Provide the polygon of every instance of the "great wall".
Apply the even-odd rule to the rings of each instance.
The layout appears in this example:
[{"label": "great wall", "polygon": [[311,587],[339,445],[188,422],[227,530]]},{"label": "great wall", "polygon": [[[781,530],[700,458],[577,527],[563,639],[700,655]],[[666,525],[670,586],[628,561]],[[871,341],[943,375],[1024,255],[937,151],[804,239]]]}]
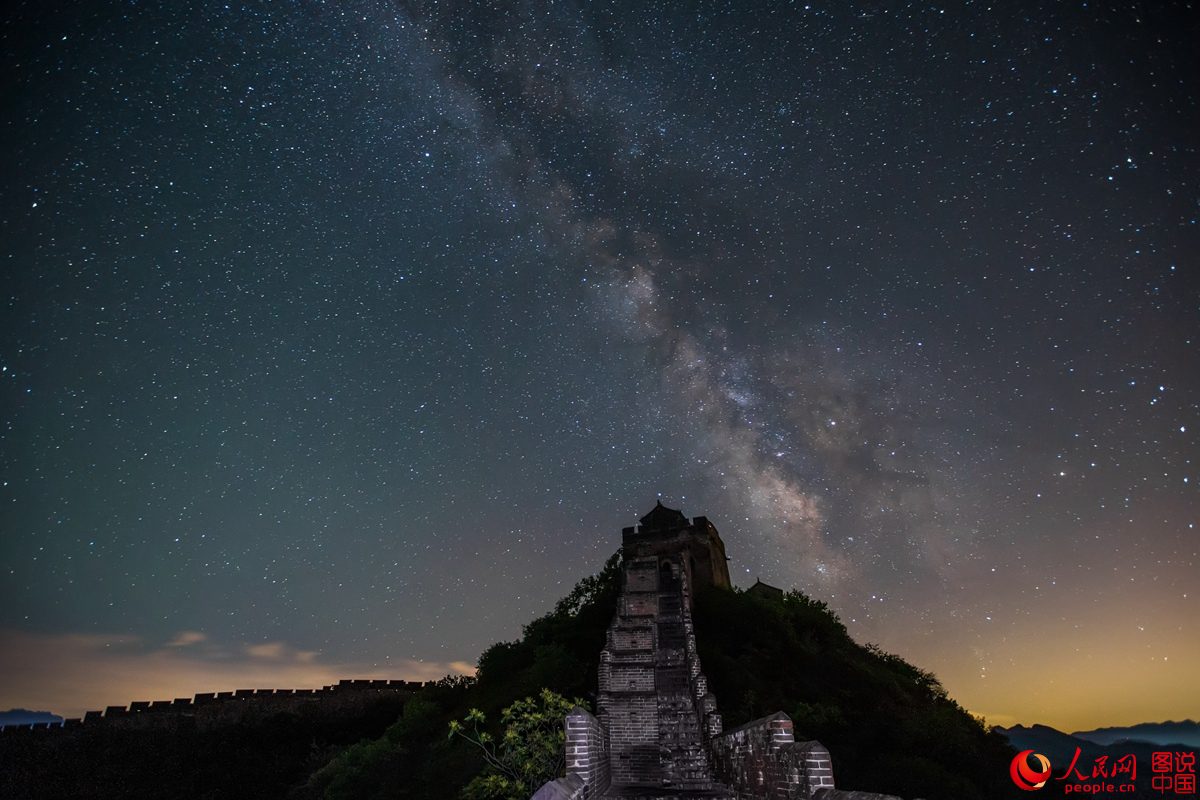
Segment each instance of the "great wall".
[{"label": "great wall", "polygon": [[401,703],[429,684],[400,680],[344,680],[318,689],[240,689],[233,691],[196,694],[192,697],[153,701],[135,701],[126,706],[108,706],[103,710],[89,711],[81,718],[68,718],[59,723],[41,722],[0,727],[0,736],[40,733],[66,733],[86,727],[91,731],[98,728],[123,729],[171,728],[189,724],[199,730],[208,730],[279,713],[299,713],[320,708],[321,713],[353,713],[369,703],[384,697],[393,698]]},{"label": "great wall", "polygon": [[244,798],[280,798],[302,789],[306,778],[338,752],[359,742],[377,740],[402,714],[413,696],[429,688],[429,684],[396,680],[345,680],[316,689],[249,689],[197,694],[191,697],[154,701],[136,701],[126,706],[110,706],[58,724],[9,725],[0,732],[0,798],[86,798],[98,800],[202,798],[206,800],[240,800]]}]

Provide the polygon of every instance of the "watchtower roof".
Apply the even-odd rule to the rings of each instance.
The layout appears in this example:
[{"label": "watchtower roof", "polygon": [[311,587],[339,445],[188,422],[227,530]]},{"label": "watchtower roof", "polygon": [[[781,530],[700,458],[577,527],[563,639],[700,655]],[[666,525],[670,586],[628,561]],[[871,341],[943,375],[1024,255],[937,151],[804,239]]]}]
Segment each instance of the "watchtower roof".
[{"label": "watchtower roof", "polygon": [[689,526],[689,522],[686,516],[679,510],[667,508],[659,500],[653,509],[640,519],[641,527],[646,530],[675,529]]}]

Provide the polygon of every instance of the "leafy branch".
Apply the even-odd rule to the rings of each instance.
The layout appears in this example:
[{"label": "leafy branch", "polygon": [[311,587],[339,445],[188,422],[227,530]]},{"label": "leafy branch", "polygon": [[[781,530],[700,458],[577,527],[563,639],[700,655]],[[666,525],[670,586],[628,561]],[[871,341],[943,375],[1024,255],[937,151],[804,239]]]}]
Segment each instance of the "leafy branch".
[{"label": "leafy branch", "polygon": [[537,698],[528,697],[517,701],[503,710],[499,719],[504,730],[498,738],[485,729],[486,717],[478,708],[471,708],[463,719],[450,722],[448,739],[460,738],[477,747],[492,772],[478,777],[464,789],[464,797],[474,800],[524,800],[546,782],[562,775],[565,767],[565,743],[564,718],[571,709],[584,703],[580,699],[570,700],[548,689],[542,689]]}]

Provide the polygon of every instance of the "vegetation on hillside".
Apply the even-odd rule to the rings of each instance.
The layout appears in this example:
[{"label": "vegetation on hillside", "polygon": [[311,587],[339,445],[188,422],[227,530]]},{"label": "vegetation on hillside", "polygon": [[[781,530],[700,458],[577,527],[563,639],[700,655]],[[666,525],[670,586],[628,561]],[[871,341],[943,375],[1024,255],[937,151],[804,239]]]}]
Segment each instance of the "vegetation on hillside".
[{"label": "vegetation on hillside", "polygon": [[[447,726],[454,709],[465,708],[465,699],[475,684],[474,678],[447,678],[424,690],[405,705],[402,715],[379,739],[362,741],[345,749],[311,776],[307,785],[293,792],[295,798],[326,798],[330,800],[383,800],[387,798],[418,798],[455,797],[469,778],[481,770],[480,758],[462,748],[449,748],[446,741]],[[454,787],[452,791],[443,791],[443,787]]]},{"label": "vegetation on hillside", "polygon": [[793,718],[797,740],[817,739],[831,751],[836,783],[842,787],[938,800],[967,800],[1016,796],[1006,776],[1013,752],[1002,736],[990,732],[951,698],[933,675],[871,645],[858,645],[826,605],[793,590],[780,598],[768,598],[741,591],[705,589],[695,599],[696,636],[701,663],[728,729],[781,709]]}]

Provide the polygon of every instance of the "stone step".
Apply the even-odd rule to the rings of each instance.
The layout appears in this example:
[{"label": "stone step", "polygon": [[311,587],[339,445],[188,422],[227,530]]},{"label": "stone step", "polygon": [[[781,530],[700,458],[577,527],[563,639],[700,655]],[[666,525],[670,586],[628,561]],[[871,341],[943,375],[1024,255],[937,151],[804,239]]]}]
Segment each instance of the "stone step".
[{"label": "stone step", "polygon": [[694,720],[690,721],[670,720],[663,716],[660,711],[659,720],[659,733],[660,737],[672,736],[677,737],[695,736],[697,743],[699,743],[700,729]]},{"label": "stone step", "polygon": [[712,780],[712,776],[708,771],[707,758],[702,747],[699,742],[683,742],[670,746],[665,742],[660,742],[660,746],[666,750],[666,754],[673,763],[675,769],[685,774],[688,779]]},{"label": "stone step", "polygon": [[629,651],[619,654],[614,653],[612,658],[606,662],[615,667],[635,666],[634,665],[650,668],[654,668],[656,663],[652,653],[640,653]]},{"label": "stone step", "polygon": [[664,755],[675,765],[668,774],[677,774],[682,777],[698,780],[711,780],[712,776],[706,756],[699,742],[695,741],[687,742],[673,742],[660,740],[658,745],[664,749]]},{"label": "stone step", "polygon": [[[689,675],[684,669],[660,668],[655,671],[656,685],[660,694],[665,695],[677,694],[684,698],[683,702],[690,706],[691,688]],[[664,697],[667,702],[671,702],[668,698]]]},{"label": "stone step", "polygon": [[631,794],[605,794],[601,800],[680,800],[684,798],[694,798],[698,800],[739,800],[738,795],[728,790],[682,790],[677,793],[664,794],[661,789],[653,793],[640,792]]},{"label": "stone step", "polygon": [[[615,627],[609,630],[608,644],[615,644],[619,639],[623,639],[631,644],[635,641],[640,642],[633,647],[654,647],[653,637],[655,630],[654,626],[640,626],[632,625],[627,628]],[[623,645],[628,648],[629,644]]]},{"label": "stone step", "polygon": [[604,800],[684,800],[688,799],[703,800],[737,800],[737,795],[730,789],[715,782],[700,786],[676,787],[629,786],[612,786],[603,796]]},{"label": "stone step", "polygon": [[661,649],[685,651],[686,647],[686,636],[681,632],[676,634],[671,632],[659,630],[658,645]]},{"label": "stone step", "polygon": [[618,602],[618,612],[608,630],[598,703],[603,718],[613,715],[621,719],[620,743],[614,741],[609,759],[615,784],[602,796],[616,800],[738,800],[735,792],[713,780],[706,748],[705,696],[708,688],[702,676],[691,676],[696,666],[688,647],[694,648],[687,593],[680,578],[662,570],[657,557],[626,562],[626,581]]},{"label": "stone step", "polygon": [[677,697],[679,699],[673,699],[669,696],[663,696],[663,690],[660,685],[658,689],[659,697],[658,707],[660,711],[669,712],[680,714],[695,715],[695,707],[689,695],[681,692]]},{"label": "stone step", "polygon": [[689,726],[671,726],[660,721],[658,741],[665,746],[672,744],[683,746],[701,747],[702,743],[700,729],[693,724]]}]

